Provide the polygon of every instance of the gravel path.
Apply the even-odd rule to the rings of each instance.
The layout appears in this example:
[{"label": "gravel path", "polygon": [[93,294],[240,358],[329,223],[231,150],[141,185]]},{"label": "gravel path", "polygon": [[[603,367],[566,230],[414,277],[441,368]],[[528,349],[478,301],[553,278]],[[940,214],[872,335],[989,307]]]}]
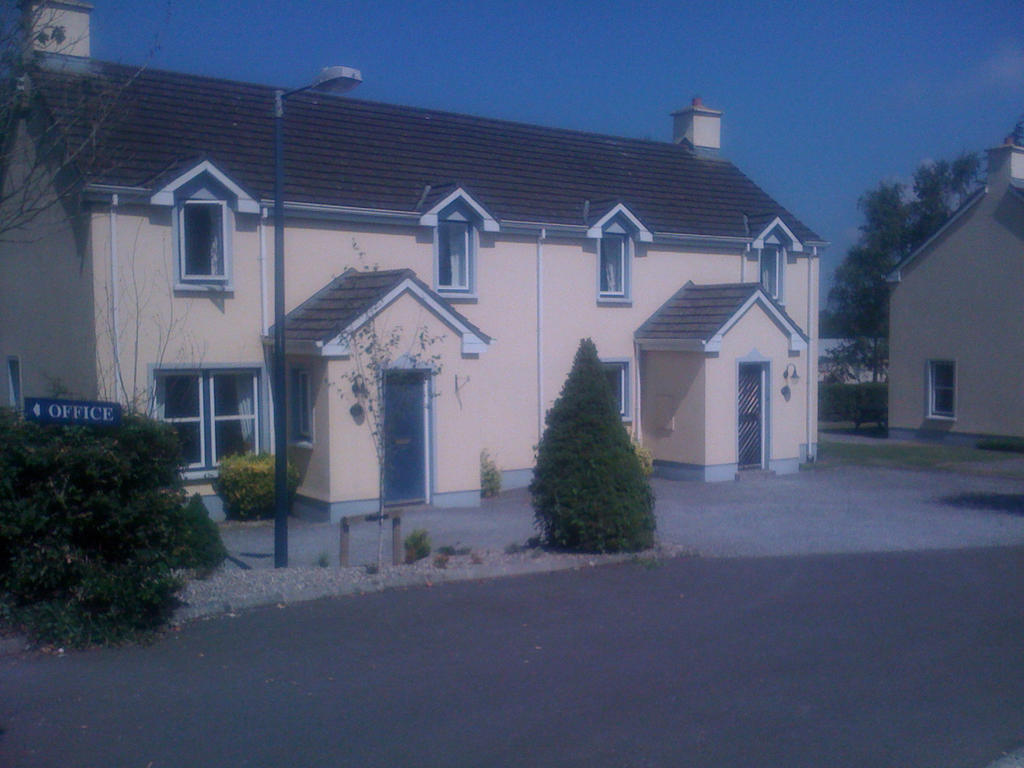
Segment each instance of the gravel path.
[{"label": "gravel path", "polygon": [[[684,553],[708,557],[748,557],[946,549],[1024,544],[1024,494],[1020,481],[948,472],[911,472],[846,466],[760,480],[711,484],[654,480],[659,548],[638,557],[668,557]],[[338,525],[293,520],[289,525],[290,569],[273,569],[273,523],[224,524],[221,532],[232,559],[208,580],[188,583],[175,619],[180,621],[267,604],[284,603],[400,587],[586,567],[621,561],[625,556],[566,555],[534,550],[517,551],[535,531],[526,490],[508,491],[474,509],[439,510],[426,507],[403,510],[402,534],[421,528],[430,533],[435,552],[445,545],[470,554],[451,556],[443,568],[434,564],[434,556],[411,566],[386,567],[372,574],[365,565],[376,562],[377,528],[372,523],[352,526],[350,561],[357,567],[338,568]],[[385,557],[391,552],[390,530],[385,531]]]}]

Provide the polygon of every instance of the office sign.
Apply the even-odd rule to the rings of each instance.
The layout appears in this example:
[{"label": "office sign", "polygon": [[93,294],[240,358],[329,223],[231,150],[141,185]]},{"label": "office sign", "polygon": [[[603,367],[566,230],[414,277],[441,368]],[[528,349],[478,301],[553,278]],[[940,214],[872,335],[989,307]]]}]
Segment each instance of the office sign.
[{"label": "office sign", "polygon": [[26,419],[45,424],[55,424],[109,426],[120,425],[122,410],[120,404],[109,402],[82,401],[42,398],[25,398],[24,414]]}]

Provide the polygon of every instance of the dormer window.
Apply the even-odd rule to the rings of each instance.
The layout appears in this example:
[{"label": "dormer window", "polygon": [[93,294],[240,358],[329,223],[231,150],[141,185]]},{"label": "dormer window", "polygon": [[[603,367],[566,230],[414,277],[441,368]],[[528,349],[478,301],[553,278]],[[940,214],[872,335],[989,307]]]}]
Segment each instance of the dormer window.
[{"label": "dormer window", "polygon": [[474,251],[474,229],[468,221],[453,218],[439,222],[437,229],[437,290],[468,292],[472,290],[472,277],[475,265],[473,261]]},{"label": "dormer window", "polygon": [[259,204],[252,196],[209,160],[202,160],[169,180],[152,194],[150,201],[155,206],[166,206],[171,209],[172,236],[175,270],[175,290],[188,292],[211,291],[228,292],[232,290],[232,236],[238,216],[259,213]]},{"label": "dormer window", "polygon": [[[480,232],[497,232],[501,229],[496,219],[463,188],[458,187],[440,200],[420,216],[420,224],[434,228],[434,288],[451,301],[476,302],[477,280],[477,252],[480,247]],[[431,194],[431,188],[428,184],[424,191],[425,198]]]},{"label": "dormer window", "polygon": [[640,219],[635,216],[624,203],[618,203],[610,208],[588,228],[586,237],[597,240],[597,278],[598,304],[629,306],[632,296],[632,263],[636,255],[637,242],[652,242],[652,235]]},{"label": "dormer window", "polygon": [[627,294],[626,286],[629,263],[629,239],[625,234],[606,232],[602,237],[600,243],[599,276],[599,293],[601,297],[616,298],[625,298]]},{"label": "dormer window", "polygon": [[227,279],[225,259],[226,225],[225,204],[219,201],[187,200],[182,205],[179,212],[180,275],[183,281],[196,280],[223,280]]},{"label": "dormer window", "polygon": [[758,263],[758,281],[766,294],[781,304],[785,304],[785,266],[788,257],[804,251],[803,245],[780,217],[774,216],[754,237],[751,244],[750,258],[757,257]]}]

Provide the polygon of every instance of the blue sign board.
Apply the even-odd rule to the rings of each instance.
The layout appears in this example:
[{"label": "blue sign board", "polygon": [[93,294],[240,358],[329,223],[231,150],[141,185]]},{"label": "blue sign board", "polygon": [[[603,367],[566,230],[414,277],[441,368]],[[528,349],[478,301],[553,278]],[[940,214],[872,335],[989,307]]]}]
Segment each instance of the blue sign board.
[{"label": "blue sign board", "polygon": [[25,398],[24,415],[27,420],[48,424],[60,424],[110,426],[120,425],[122,410],[118,403],[89,401],[77,401],[42,398]]}]

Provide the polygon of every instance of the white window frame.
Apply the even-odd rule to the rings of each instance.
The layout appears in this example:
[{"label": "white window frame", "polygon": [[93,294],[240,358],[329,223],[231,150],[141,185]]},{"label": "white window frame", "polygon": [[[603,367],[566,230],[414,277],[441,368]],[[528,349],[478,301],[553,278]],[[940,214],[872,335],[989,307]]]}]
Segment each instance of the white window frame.
[{"label": "white window frame", "polygon": [[[199,424],[199,461],[185,464],[186,470],[201,469],[207,466],[206,415],[206,399],[203,394],[203,375],[201,371],[174,370],[156,371],[153,390],[154,404],[153,411],[161,420],[171,424]],[[171,377],[190,378],[195,379],[198,398],[198,414],[193,416],[166,417],[163,412],[165,404],[160,402],[160,380]]]},{"label": "white window frame", "polygon": [[[191,198],[178,201],[174,209],[177,256],[177,272],[179,286],[184,288],[203,287],[224,288],[230,286],[232,270],[231,228],[232,219],[227,201],[218,199]],[[219,211],[221,227],[220,242],[222,269],[220,274],[190,274],[187,270],[187,254],[186,209],[195,206],[216,207]]]},{"label": "white window frame", "polygon": [[[171,424],[180,423],[199,424],[200,461],[186,464],[184,469],[192,471],[213,469],[218,465],[220,458],[217,447],[216,424],[231,421],[253,420],[253,454],[261,451],[261,409],[260,370],[245,368],[162,369],[154,371],[153,410],[161,420]],[[250,374],[252,378],[253,414],[239,414],[217,415],[216,410],[216,399],[215,381],[218,376],[236,376]],[[172,377],[191,378],[196,380],[199,396],[197,416],[165,417],[162,412],[164,406],[160,401],[160,379]]]},{"label": "white window frame", "polygon": [[619,373],[619,383],[618,402],[620,416],[623,421],[631,422],[631,374],[631,361],[627,358],[606,358],[601,360],[602,369],[606,374],[616,368]]},{"label": "white window frame", "polygon": [[[435,229],[434,259],[435,289],[441,294],[447,296],[474,296],[476,287],[476,256],[478,248],[478,228],[473,220],[457,211],[439,219]],[[460,283],[455,281],[448,283],[441,283],[441,263],[446,254],[442,253],[442,228],[454,225],[465,229],[464,241],[465,251],[465,281]]]},{"label": "white window frame", "polygon": [[[767,294],[781,304],[784,303],[784,283],[783,279],[786,254],[786,248],[780,243],[767,241],[759,251],[758,260],[758,282]],[[765,283],[765,254],[770,251],[775,253],[774,278],[774,290]]]},{"label": "white window frame", "polygon": [[291,413],[290,425],[291,442],[298,444],[311,444],[314,438],[313,425],[314,424],[309,371],[303,367],[293,367],[291,373],[289,406]]},{"label": "white window frame", "polygon": [[[928,380],[928,418],[944,420],[956,420],[956,412],[957,374],[955,361],[946,359],[928,360],[927,376]],[[951,390],[950,395],[953,407],[948,412],[938,410],[936,406],[938,385],[936,379],[936,370],[938,366],[950,366],[952,371],[953,386],[943,388]]]},{"label": "white window frame", "polygon": [[[621,232],[604,232],[598,243],[598,294],[601,299],[628,300],[630,294],[630,271],[632,248],[632,240],[628,233]],[[621,286],[616,290],[602,288],[605,275],[605,245],[613,241],[620,245],[618,257]]]},{"label": "white window frame", "polygon": [[[217,424],[227,422],[241,422],[251,420],[253,424],[253,448],[252,453],[259,453],[260,446],[259,391],[259,371],[233,370],[228,370],[212,370],[206,373],[209,389],[210,419],[210,442],[212,450],[211,460],[215,464],[219,464],[220,455],[217,444]],[[253,404],[253,414],[238,414],[218,415],[216,411],[216,401],[215,382],[218,376],[239,376],[247,373],[251,373]]]},{"label": "white window frame", "polygon": [[21,363],[19,357],[13,355],[7,358],[8,389],[9,401],[10,406],[15,409],[21,409],[23,401],[22,378],[21,373]]}]

